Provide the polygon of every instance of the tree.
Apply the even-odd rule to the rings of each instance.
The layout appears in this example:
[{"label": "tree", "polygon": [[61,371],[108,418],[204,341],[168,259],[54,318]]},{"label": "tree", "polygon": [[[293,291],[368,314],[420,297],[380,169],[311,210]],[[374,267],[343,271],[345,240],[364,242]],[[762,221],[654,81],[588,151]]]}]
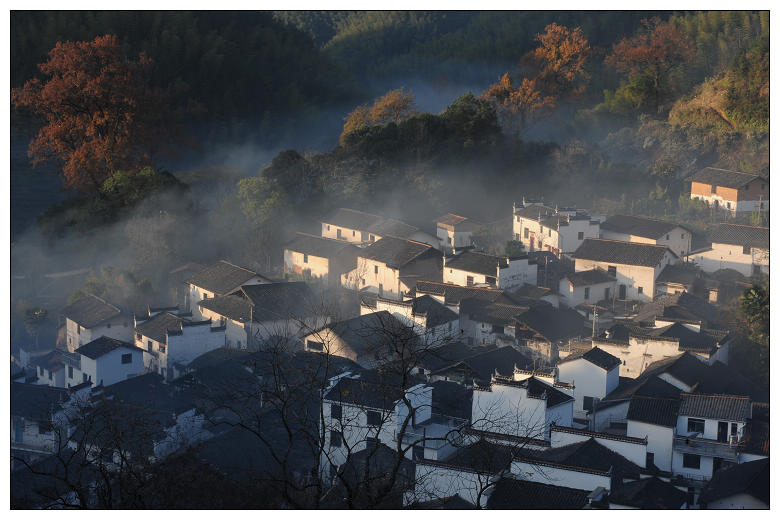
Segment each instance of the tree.
[{"label": "tree", "polygon": [[510,133],[519,134],[534,120],[539,118],[542,114],[554,108],[556,99],[552,96],[544,95],[537,79],[522,78],[521,84],[517,87],[509,73],[505,73],[496,84],[490,86],[480,97],[485,100],[491,101],[494,105],[504,128],[508,129]]},{"label": "tree", "polygon": [[739,302],[742,315],[746,323],[750,339],[755,342],[768,347],[769,343],[769,287],[768,283],[764,286],[754,285],[746,290],[740,297]]},{"label": "tree", "polygon": [[104,35],[87,42],[58,42],[49,54],[49,59],[38,67],[48,79],[43,81],[37,78],[27,81],[24,86],[12,91],[12,102],[19,108],[25,108],[42,117],[46,122],[28,148],[34,164],[52,160],[62,164],[65,187],[85,192],[97,193],[105,180],[112,172],[123,170],[134,172],[139,168],[150,164],[155,153],[165,147],[171,136],[172,115],[162,90],[150,86],[146,79],[153,61],[142,53],[137,60],[130,60],[123,54],[117,36]]},{"label": "tree", "polygon": [[590,52],[590,46],[580,26],[572,30],[565,26],[552,23],[545,28],[545,32],[536,35],[535,40],[539,42],[539,47],[527,55],[526,61],[538,71],[534,76],[541,89],[546,95],[558,98],[567,94],[572,91],[579,94],[584,88],[584,84],[576,85],[586,80],[589,76],[585,69]]},{"label": "tree", "polygon": [[340,139],[340,144],[344,145],[346,135],[362,128],[387,124],[391,122],[399,123],[418,113],[413,93],[402,88],[389,91],[376,99],[370,107],[366,104],[358,106],[344,118],[345,122]]},{"label": "tree", "polygon": [[606,63],[615,67],[619,72],[626,73],[630,79],[639,76],[645,76],[650,80],[651,88],[650,95],[654,113],[658,112],[662,100],[671,88],[669,81],[670,72],[677,67],[691,61],[694,55],[692,42],[686,34],[669,23],[663,22],[658,17],[643,20],[643,28],[632,38],[624,38],[613,46],[613,52],[605,59]]}]

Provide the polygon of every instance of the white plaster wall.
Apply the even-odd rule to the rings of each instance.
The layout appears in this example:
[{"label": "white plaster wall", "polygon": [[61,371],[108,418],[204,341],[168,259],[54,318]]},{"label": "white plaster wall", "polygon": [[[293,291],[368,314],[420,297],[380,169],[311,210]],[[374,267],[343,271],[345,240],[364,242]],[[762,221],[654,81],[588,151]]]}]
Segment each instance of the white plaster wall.
[{"label": "white plaster wall", "polygon": [[329,272],[329,262],[328,258],[311,255],[304,259],[304,253],[296,252],[285,248],[284,253],[284,273],[295,273],[300,274],[304,271],[308,270],[313,277],[317,277],[327,281]]},{"label": "white plaster wall", "polygon": [[479,389],[474,389],[472,403],[472,428],[479,430],[517,436],[544,439],[548,430],[546,401],[527,397],[526,389],[513,386],[493,384],[492,391],[486,391]]},{"label": "white plaster wall", "polygon": [[570,401],[551,407],[546,408],[545,420],[545,437],[549,439],[549,425],[553,423],[553,422],[561,426],[570,427],[572,426],[573,416],[573,401]]},{"label": "white plaster wall", "polygon": [[707,480],[712,477],[713,469],[713,458],[701,455],[700,460],[700,469],[690,468],[683,467],[683,453],[678,451],[673,451],[672,458],[672,472],[676,475],[681,475],[687,478],[699,480]]},{"label": "white plaster wall", "polygon": [[[445,265],[443,269],[443,279],[444,283],[449,283],[468,287],[467,278],[469,276],[473,277],[472,285],[481,284],[486,284],[488,275],[453,268]],[[495,273],[489,276],[497,279],[497,274]],[[490,286],[495,288],[497,284],[491,282]]]},{"label": "white plaster wall", "polygon": [[225,344],[225,331],[212,331],[211,323],[202,325],[183,327],[183,335],[169,335],[167,349],[167,366],[169,371],[174,363],[188,364],[196,358],[205,353],[224,346]]},{"label": "white plaster wall", "polygon": [[642,438],[647,437],[648,443],[645,451],[654,454],[654,464],[660,469],[664,471],[671,471],[672,467],[672,456],[673,450],[674,428],[665,427],[633,420],[627,420],[627,435]]},{"label": "white plaster wall", "polygon": [[[564,303],[570,307],[575,307],[583,302],[594,303],[605,299],[605,289],[609,289],[609,299],[615,296],[616,282],[607,282],[585,286],[573,286],[565,276],[559,283],[559,292],[564,299]],[[590,289],[589,298],[585,300],[585,290],[586,286]]]},{"label": "white plaster wall", "polygon": [[[595,268],[600,268],[608,272],[608,266],[616,266],[616,272],[615,295],[619,298],[619,288],[621,284],[626,285],[626,299],[632,300],[649,301],[653,299],[655,288],[655,281],[657,277],[663,269],[674,258],[667,253],[662,261],[660,266],[652,267],[648,267],[619,264],[582,259],[575,259],[575,271],[580,271],[589,270]],[[643,293],[639,295],[639,287],[643,287]]]},{"label": "white plaster wall", "polygon": [[619,371],[620,376],[636,378],[653,362],[680,354],[678,340],[670,338],[638,338],[630,336],[628,345],[598,338],[592,339],[592,345],[605,351],[621,360]]},{"label": "white plaster wall", "polygon": [[[598,437],[592,437],[595,441],[609,449],[621,455],[641,467],[645,468],[646,460],[647,446],[642,444]],[[555,448],[586,441],[591,438],[585,431],[581,434],[552,430],[551,433],[551,448]]]},{"label": "white plaster wall", "polygon": [[381,262],[358,257],[357,262],[356,275],[360,278],[358,287],[360,290],[367,288],[368,292],[379,294],[379,286],[382,285],[382,297],[401,300],[399,277],[399,270],[394,269]]},{"label": "white plaster wall", "polygon": [[415,469],[415,488],[413,493],[407,492],[404,497],[404,504],[407,505],[413,501],[423,502],[454,495],[458,496],[476,506],[478,499],[484,504],[486,497],[478,498],[481,490],[485,493],[491,481],[491,476],[486,474],[480,474],[462,469],[418,463]]},{"label": "white plaster wall", "polygon": [[510,260],[507,267],[499,270],[498,287],[502,289],[508,289],[526,284],[536,286],[538,270],[537,265],[533,264],[529,265],[528,258]]},{"label": "white plaster wall", "polygon": [[603,431],[609,427],[611,422],[625,422],[629,406],[629,402],[628,401],[599,410],[598,409],[592,418],[594,431]]},{"label": "white plaster wall", "polygon": [[[122,347],[114,350],[96,360],[92,360],[82,355],[81,358],[82,368],[91,365],[90,360],[95,364],[94,368],[96,371],[92,376],[93,382],[97,385],[102,384],[106,386],[122,381],[130,377],[141,375],[144,370],[144,366],[143,353],[136,350]],[[128,364],[122,364],[122,355],[129,354],[132,358],[132,362]]]},{"label": "white plaster wall", "polygon": [[128,316],[120,315],[96,326],[90,329],[82,328],[79,334],[79,326],[72,319],[66,319],[66,333],[68,350],[72,352],[95,339],[105,336],[127,342],[132,342],[133,334],[133,325],[132,318]]},{"label": "white plaster wall", "polygon": [[[573,252],[581,245],[585,238],[598,238],[600,231],[600,223],[591,224],[590,219],[586,220],[570,220],[568,226],[560,226],[559,233],[560,249],[564,252]],[[578,238],[581,231],[583,234],[583,239]]]},{"label": "white plaster wall", "polygon": [[720,269],[730,268],[738,271],[746,276],[752,276],[753,265],[760,266],[761,271],[768,274],[769,270],[769,251],[757,248],[751,248],[751,254],[743,254],[743,247],[729,244],[723,244],[713,243],[711,250],[705,251],[691,255],[692,261],[706,272],[714,272]]},{"label": "white plaster wall", "polygon": [[[323,400],[323,422],[326,434],[325,445],[322,456],[323,470],[330,467],[330,464],[341,465],[346,461],[348,453],[360,451],[366,447],[365,439],[377,437],[380,442],[395,449],[395,432],[396,418],[394,410],[383,410],[325,400]],[[380,415],[380,426],[368,426],[367,421],[367,411],[377,411]],[[330,431],[342,432],[343,440],[341,447],[331,446],[330,441]],[[342,416],[341,421],[331,417],[331,405],[338,405],[341,404]]]},{"label": "white plaster wall", "polygon": [[583,396],[589,396],[601,399],[607,394],[607,371],[582,358],[573,360],[569,361],[564,360],[558,364],[558,371],[560,380],[572,383],[574,386],[574,414],[578,417],[585,417],[585,412],[583,406]]},{"label": "white plaster wall", "polygon": [[[333,225],[323,222],[321,224],[322,236],[327,238],[338,239],[353,243],[358,243],[363,241],[361,231],[359,230]],[[368,236],[365,241],[369,241]],[[341,232],[341,236],[339,236],[339,231]]]},{"label": "white plaster wall", "polygon": [[511,466],[511,472],[523,480],[545,484],[559,486],[588,491],[592,491],[598,487],[604,487],[607,491],[611,490],[611,480],[610,476],[599,475],[570,470],[562,468],[550,467],[522,461],[514,460]]}]

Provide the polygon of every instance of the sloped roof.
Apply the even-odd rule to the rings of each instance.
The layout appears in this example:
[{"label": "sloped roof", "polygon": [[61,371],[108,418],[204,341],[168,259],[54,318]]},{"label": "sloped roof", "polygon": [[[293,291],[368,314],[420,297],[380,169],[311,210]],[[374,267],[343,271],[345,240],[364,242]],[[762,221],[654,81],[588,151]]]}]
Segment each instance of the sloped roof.
[{"label": "sloped roof", "polygon": [[508,266],[508,261],[507,257],[500,257],[482,252],[472,251],[466,251],[452,258],[447,258],[444,268],[456,269],[485,275],[495,277],[497,276],[497,268]]},{"label": "sloped roof", "polygon": [[672,428],[676,425],[680,403],[679,399],[666,399],[637,396],[633,396],[630,402],[626,419]]},{"label": "sloped roof", "polygon": [[518,215],[528,219],[533,219],[544,218],[556,214],[556,209],[552,207],[544,205],[535,204],[515,209],[515,215]]},{"label": "sloped roof", "polygon": [[221,260],[207,267],[188,280],[188,283],[219,295],[224,295],[240,286],[259,274],[247,269],[243,268],[230,263],[224,260]]},{"label": "sloped roof", "polygon": [[50,419],[51,414],[62,408],[62,403],[68,399],[68,390],[63,388],[51,387],[46,385],[28,384],[25,383],[11,382],[10,403],[11,415],[23,417],[30,420],[34,420],[38,421]]},{"label": "sloped roof", "polygon": [[621,360],[618,358],[597,347],[595,347],[587,351],[569,355],[558,363],[558,365],[571,361],[582,358],[607,371],[621,365]]},{"label": "sloped roof", "polygon": [[522,314],[530,308],[526,306],[491,302],[478,298],[466,298],[461,301],[459,310],[462,315],[466,315],[473,321],[481,321],[495,325],[508,325],[513,324],[516,317]]},{"label": "sloped roof", "polygon": [[702,491],[699,501],[705,504],[709,503],[738,494],[745,493],[769,505],[770,499],[770,464],[769,457],[735,465],[715,472],[712,478]]},{"label": "sloped roof", "polygon": [[470,346],[458,341],[458,342],[449,343],[438,348],[426,350],[418,357],[417,365],[431,371],[436,371],[443,368],[451,366],[460,361],[478,354],[484,350],[492,350],[498,347],[493,346],[484,346],[480,347]]},{"label": "sloped roof", "polygon": [[583,316],[573,309],[569,308],[555,308],[551,306],[536,306],[516,317],[517,321],[532,329],[549,341],[554,342],[560,340],[567,339],[581,334],[585,323]]},{"label": "sloped roof", "polygon": [[415,502],[406,507],[409,509],[440,510],[467,510],[474,509],[474,505],[456,494],[447,497],[434,499],[421,502]]},{"label": "sloped roof", "polygon": [[132,344],[102,335],[101,337],[86,344],[78,348],[75,352],[83,355],[91,359],[97,359],[109,353],[118,348],[123,348],[142,351],[142,350]]},{"label": "sloped roof", "polygon": [[614,475],[638,475],[642,473],[643,469],[621,455],[607,448],[591,437],[586,441],[546,450],[524,450],[519,458],[528,462],[541,461],[569,467],[574,469],[591,470],[606,472],[612,470]]},{"label": "sloped roof", "polygon": [[602,269],[596,268],[593,269],[566,274],[565,278],[569,280],[571,284],[576,287],[583,286],[588,286],[597,284],[616,281],[615,277],[610,275]]},{"label": "sloped roof", "polygon": [[253,305],[253,321],[260,322],[271,321],[293,317],[300,318],[315,316],[322,312],[319,307],[318,302],[310,286],[303,282],[276,282],[256,285],[241,286],[241,291]]},{"label": "sloped roof", "polygon": [[609,499],[610,503],[618,504],[643,509],[674,510],[678,510],[687,502],[687,494],[668,482],[663,481],[656,477],[653,477],[625,483],[610,492]]},{"label": "sloped roof", "polygon": [[711,242],[716,243],[747,246],[764,249],[769,249],[769,228],[725,223],[721,223],[712,231]]},{"label": "sloped roof", "polygon": [[391,345],[407,344],[411,346],[417,343],[417,337],[412,327],[406,325],[386,310],[382,310],[327,325],[322,329],[327,329],[337,336],[351,349],[355,352],[358,357],[375,355],[381,357],[377,359],[389,358],[390,352],[384,352]]},{"label": "sloped roof", "polygon": [[479,228],[481,224],[471,219],[450,213],[448,213],[436,219],[435,222],[440,225],[453,228],[456,231],[473,231]]},{"label": "sloped roof", "polygon": [[[680,350],[684,350],[709,353],[717,349],[720,342],[718,338],[724,337],[724,334],[709,334],[706,330],[694,331],[676,321],[674,324],[652,330],[652,335],[659,337],[671,338],[675,338],[679,340],[679,346]],[[725,332],[725,337],[729,334]]]},{"label": "sloped roof", "polygon": [[573,254],[575,258],[626,265],[631,265],[649,267],[657,267],[667,251],[676,256],[668,247],[656,245],[592,238],[586,238]]},{"label": "sloped roof", "polygon": [[643,373],[659,375],[663,373],[667,373],[688,386],[694,387],[704,376],[708,369],[708,365],[698,357],[685,351],[683,354],[651,363]]},{"label": "sloped roof", "polygon": [[340,240],[332,239],[300,232],[298,232],[294,239],[284,245],[284,249],[318,257],[329,258],[335,257],[346,251],[354,253],[356,257],[360,249],[351,243]]},{"label": "sloped roof", "polygon": [[448,308],[435,299],[428,295],[422,295],[411,300],[412,304],[412,309],[415,314],[426,314],[426,325],[429,329],[458,319],[458,314]]},{"label": "sloped roof", "polygon": [[419,229],[396,219],[388,218],[373,214],[363,212],[346,208],[339,208],[326,217],[322,218],[323,223],[330,224],[350,229],[365,231],[371,232],[383,237],[389,235],[404,238],[410,236],[416,232],[420,231]]},{"label": "sloped roof", "polygon": [[755,402],[769,402],[769,393],[767,389],[761,387],[751,380],[743,375],[733,368],[719,361],[717,361],[708,367],[705,373],[701,375],[695,391],[708,394],[718,394],[748,396]]},{"label": "sloped roof", "polygon": [[199,307],[212,311],[218,314],[239,322],[248,322],[252,314],[252,303],[246,298],[233,294],[229,295],[221,296],[201,300],[198,304]]},{"label": "sloped roof", "polygon": [[717,309],[711,304],[696,295],[684,291],[677,294],[669,294],[658,297],[653,301],[643,304],[633,321],[640,322],[651,322],[658,318],[663,318],[702,321],[712,324],[717,319]]},{"label": "sloped roof", "polygon": [[398,238],[391,236],[385,236],[359,253],[359,257],[378,261],[386,264],[392,268],[398,269],[404,266],[426,252],[433,250],[432,246],[424,243]]},{"label": "sloped roof", "polygon": [[432,294],[439,296],[443,296],[446,305],[459,305],[461,301],[466,298],[477,298],[494,302],[510,304],[515,304],[516,302],[508,296],[503,290],[499,289],[475,287],[467,287],[454,284],[426,280],[424,281],[418,281],[415,288],[415,293]]},{"label": "sloped roof", "polygon": [[119,308],[99,297],[91,294],[67,306],[63,311],[63,315],[67,318],[86,328],[92,328],[109,319],[119,316],[122,312]]},{"label": "sloped roof", "polygon": [[169,312],[162,312],[154,316],[149,320],[137,325],[135,331],[159,343],[166,344],[167,340],[167,332],[177,332],[181,330],[184,319]]},{"label": "sloped roof", "polygon": [[572,509],[582,509],[587,505],[589,492],[583,490],[510,478],[501,478],[495,485],[492,493],[487,502],[487,509],[544,509],[549,510]]},{"label": "sloped roof", "polygon": [[667,265],[657,278],[655,283],[675,283],[688,285],[692,283],[704,273],[697,265],[693,264],[678,263]]},{"label": "sloped roof", "polygon": [[723,419],[735,421],[744,421],[751,416],[751,403],[748,397],[724,395],[710,395],[681,393],[679,415],[703,418],[718,419]]},{"label": "sloped roof", "polygon": [[700,170],[687,179],[691,181],[725,187],[736,188],[741,188],[750,182],[758,178],[764,178],[757,175],[725,169],[710,167],[705,167]]},{"label": "sloped roof", "polygon": [[523,368],[533,365],[533,361],[526,356],[510,346],[496,348],[486,348],[480,347],[481,352],[433,371],[431,373],[440,374],[456,370],[463,370],[479,381],[489,382],[492,376],[497,372],[501,374],[512,374],[515,366]]},{"label": "sloped roof", "polygon": [[662,398],[672,398],[677,399],[681,393],[680,389],[655,375],[645,371],[637,379],[625,378],[621,378],[620,384],[601,401],[604,402],[626,399],[636,396]]},{"label": "sloped roof", "polygon": [[342,377],[338,382],[325,393],[324,398],[328,400],[336,402],[354,404],[384,410],[392,410],[397,400],[402,398],[401,388],[397,385],[371,381],[361,378]]},{"label": "sloped roof", "polygon": [[600,228],[604,230],[644,237],[654,239],[659,239],[677,227],[682,227],[677,224],[657,219],[635,216],[617,214],[610,217],[600,224]]},{"label": "sloped roof", "polygon": [[[513,450],[512,447],[502,444],[492,443],[483,439],[481,439],[471,444],[458,449],[451,455],[442,461],[441,464],[455,467],[480,473],[495,474],[509,467],[511,463]],[[437,464],[439,461],[432,461],[425,459],[421,464]]]},{"label": "sloped roof", "polygon": [[748,420],[744,430],[742,439],[744,443],[743,451],[747,453],[768,456],[770,455],[770,427],[769,420],[759,420],[754,417]]},{"label": "sloped roof", "polygon": [[553,407],[574,400],[574,397],[557,389],[553,386],[533,376],[520,381],[515,381],[511,378],[499,377],[494,377],[491,384],[495,384],[525,388],[530,397],[539,398],[546,397],[547,407]]}]

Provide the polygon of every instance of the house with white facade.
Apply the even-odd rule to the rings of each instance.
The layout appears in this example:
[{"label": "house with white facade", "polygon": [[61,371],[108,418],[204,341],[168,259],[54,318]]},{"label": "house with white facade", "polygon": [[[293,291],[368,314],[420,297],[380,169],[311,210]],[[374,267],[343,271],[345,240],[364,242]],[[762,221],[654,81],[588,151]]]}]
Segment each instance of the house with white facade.
[{"label": "house with white facade", "polygon": [[645,217],[622,215],[613,215],[600,224],[600,238],[622,241],[666,246],[680,258],[684,258],[691,250],[691,232],[682,226],[662,220]]},{"label": "house with white facade", "polygon": [[566,274],[559,282],[560,301],[573,309],[581,304],[595,304],[603,301],[610,302],[615,294],[616,284],[616,276],[610,275],[604,269],[595,268],[587,270]]},{"label": "house with white facade", "polygon": [[220,260],[204,269],[191,278],[187,282],[186,304],[185,309],[193,314],[193,319],[203,319],[198,303],[203,299],[214,298],[228,295],[237,291],[243,286],[271,283],[271,280],[251,270],[237,266],[224,260]]},{"label": "house with white facade", "polygon": [[218,323],[213,323],[211,319],[194,321],[168,312],[162,312],[145,321],[137,323],[135,329],[136,334],[134,345],[145,352],[146,371],[157,373],[168,379],[173,379],[178,376],[185,366],[197,357],[209,351],[225,346],[225,326]]},{"label": "house with white facade", "polygon": [[647,466],[653,465],[659,469],[668,472],[672,471],[674,439],[680,400],[675,398],[652,397],[635,395],[630,399],[625,419],[628,436],[647,438]]},{"label": "house with white facade", "polygon": [[425,243],[435,248],[439,248],[439,241],[437,237],[399,220],[345,208],[339,208],[321,220],[321,235],[326,238],[341,240],[349,242],[367,245],[389,236]]},{"label": "house with white facade", "polygon": [[437,237],[440,243],[440,250],[450,252],[458,252],[473,246],[472,235],[482,227],[482,224],[468,218],[450,213],[448,213],[435,220],[437,231]]},{"label": "house with white facade", "polygon": [[69,365],[67,376],[68,384],[74,386],[82,382],[84,377],[93,384],[107,386],[143,374],[151,362],[152,354],[132,344],[103,336],[77,349],[75,353],[79,355],[78,367]]},{"label": "house with white facade", "polygon": [[560,380],[570,383],[574,386],[574,416],[583,420],[587,413],[593,410],[597,401],[602,399],[619,385],[619,368],[621,364],[620,359],[599,348],[595,347],[585,352],[571,355],[558,362],[558,376]]},{"label": "house with white facade", "polygon": [[[63,408],[70,396],[70,392],[63,388],[12,382],[10,388],[11,436],[11,454],[30,463],[55,452],[57,448],[57,436],[55,428],[62,415]],[[12,461],[12,467],[20,463]]]},{"label": "house with white facade", "polygon": [[67,363],[70,358],[78,358],[78,356],[70,352],[58,349],[55,349],[45,354],[31,358],[28,363],[28,366],[34,369],[37,378],[35,384],[64,388],[68,386],[67,381]]},{"label": "house with white facade", "polygon": [[321,279],[330,287],[338,287],[341,282],[341,275],[351,270],[355,269],[357,256],[360,250],[357,246],[334,239],[326,238],[299,232],[294,239],[284,245],[284,273],[290,274],[306,275]]},{"label": "house with white facade", "polygon": [[649,301],[654,298],[656,281],[658,277],[667,265],[677,263],[679,257],[667,247],[655,245],[591,238],[587,238],[574,253],[576,272],[600,268],[616,278],[617,291],[615,297],[620,300],[632,300]]},{"label": "house with white facade", "polygon": [[527,203],[513,207],[513,234],[514,240],[521,242],[528,252],[541,251],[548,251],[558,257],[562,254],[575,251],[585,238],[598,238],[600,230],[599,221],[581,211],[575,209],[551,207],[540,203]]},{"label": "house with white facade", "polygon": [[310,286],[303,282],[275,282],[271,283],[244,286],[230,295],[206,299],[198,303],[200,314],[225,328],[225,346],[240,349],[263,349],[267,342],[284,341],[287,348],[297,348],[295,343],[302,340],[303,336],[329,322],[328,311],[322,303],[315,295]]},{"label": "house with white facade", "polygon": [[89,295],[72,303],[65,308],[62,313],[65,319],[67,343],[67,349],[72,352],[79,347],[102,336],[107,336],[123,341],[132,341],[133,335],[133,315],[122,310],[118,307],[95,295]]},{"label": "house with white facade", "polygon": [[699,499],[699,504],[702,509],[770,509],[770,468],[769,459],[766,458],[740,464],[722,469],[714,473],[713,477],[703,490]]},{"label": "house with white facade", "polygon": [[442,256],[440,251],[425,243],[388,236],[372,244],[360,252],[357,258],[357,268],[342,276],[342,285],[347,288],[374,293],[381,297],[402,300],[404,295],[410,292],[420,280],[440,281],[442,276]]},{"label": "house with white facade", "polygon": [[473,251],[465,251],[453,257],[445,257],[443,267],[443,282],[466,286],[479,285],[483,284],[493,288],[508,289],[526,284],[535,286],[537,281],[537,266],[529,263],[528,255],[513,257],[494,256],[483,252]]},{"label": "house with white facade", "polygon": [[687,179],[691,182],[691,193],[690,198],[704,201],[709,205],[733,214],[749,212],[760,212],[769,210],[769,180],[759,175],[711,167],[705,167]]},{"label": "house with white facade", "polygon": [[691,259],[704,271],[710,273],[723,269],[733,269],[746,276],[750,276],[759,272],[769,274],[769,228],[721,223],[713,230],[711,238],[712,243],[710,248],[694,252]]},{"label": "house with white facade", "polygon": [[460,302],[465,299],[472,298],[480,299],[489,302],[517,305],[519,302],[514,298],[501,289],[495,289],[486,287],[466,286],[427,280],[422,280],[417,282],[414,293],[417,296],[427,295],[440,302],[455,312],[459,312]]},{"label": "house with white facade", "polygon": [[418,335],[424,338],[424,343],[429,346],[440,345],[460,337],[459,315],[429,295],[423,295],[402,301],[378,297],[374,300],[367,299],[361,302],[360,311],[362,315],[383,311],[389,312],[408,326],[413,328]]}]

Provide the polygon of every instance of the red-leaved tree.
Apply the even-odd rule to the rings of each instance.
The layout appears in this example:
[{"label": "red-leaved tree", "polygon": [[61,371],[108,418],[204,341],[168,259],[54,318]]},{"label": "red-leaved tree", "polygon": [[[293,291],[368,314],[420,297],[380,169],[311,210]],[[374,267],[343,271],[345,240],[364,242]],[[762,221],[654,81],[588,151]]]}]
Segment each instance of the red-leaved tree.
[{"label": "red-leaved tree", "polygon": [[152,61],[142,53],[135,61],[124,56],[116,35],[104,35],[87,42],[58,42],[50,52],[48,61],[38,65],[46,80],[31,79],[20,88],[12,90],[12,101],[17,107],[29,109],[46,121],[28,148],[34,164],[54,160],[62,164],[65,186],[84,192],[96,192],[108,176],[116,170],[133,171],[151,164],[152,157],[166,145],[170,135],[171,113],[163,91],[150,86],[146,78]]}]

